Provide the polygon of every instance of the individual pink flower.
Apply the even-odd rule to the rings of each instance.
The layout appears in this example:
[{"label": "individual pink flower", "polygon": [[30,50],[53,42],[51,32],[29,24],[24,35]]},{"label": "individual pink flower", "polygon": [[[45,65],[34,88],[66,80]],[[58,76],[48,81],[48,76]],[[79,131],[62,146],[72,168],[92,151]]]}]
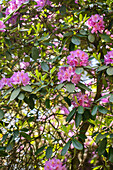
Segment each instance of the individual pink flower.
[{"label": "individual pink flower", "polygon": [[79,75],[75,73],[74,74],[72,78],[71,82],[76,85],[76,83],[77,85],[80,80],[81,74]]},{"label": "individual pink flower", "polygon": [[[83,94],[80,92],[75,94],[74,93],[73,98],[72,105],[75,107],[81,106],[86,107],[90,107],[91,103],[92,103],[91,98],[87,95],[89,94]],[[77,99],[77,101],[75,100]],[[75,98],[76,96],[76,99]]]},{"label": "individual pink flower", "polygon": [[78,0],[75,0],[76,5],[78,2]]},{"label": "individual pink flower", "polygon": [[106,65],[111,64],[113,64],[113,50],[108,52],[107,53],[104,57],[104,62]]},{"label": "individual pink flower", "polygon": [[20,67],[21,69],[25,69],[30,65],[29,62],[20,62]]},{"label": "individual pink flower", "polygon": [[15,25],[16,24],[18,15],[14,15],[8,20],[8,24]]},{"label": "individual pink flower", "polygon": [[60,109],[61,109],[61,113],[65,115],[69,114],[69,110],[64,106],[61,106]]},{"label": "individual pink flower", "polygon": [[0,22],[0,32],[5,32],[5,28],[4,30],[5,26],[4,24],[1,20]]},{"label": "individual pink flower", "polygon": [[33,0],[38,4],[34,6],[39,7],[40,10],[42,8],[46,5],[50,5],[51,2],[48,0]]}]

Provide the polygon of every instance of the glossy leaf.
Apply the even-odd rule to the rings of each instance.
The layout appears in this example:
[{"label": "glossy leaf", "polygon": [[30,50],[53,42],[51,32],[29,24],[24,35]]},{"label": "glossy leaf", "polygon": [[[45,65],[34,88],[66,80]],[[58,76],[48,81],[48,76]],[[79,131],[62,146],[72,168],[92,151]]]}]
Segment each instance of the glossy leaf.
[{"label": "glossy leaf", "polygon": [[66,119],[66,121],[70,122],[75,114],[76,113],[76,109],[74,108],[69,114]]},{"label": "glossy leaf", "polygon": [[46,151],[46,158],[49,159],[52,155],[52,150],[53,148],[52,147],[48,147]]},{"label": "glossy leaf", "polygon": [[0,108],[0,119],[3,119],[4,115],[3,109],[2,111]]},{"label": "glossy leaf", "polygon": [[75,90],[75,85],[71,83],[67,83],[66,86],[67,91],[71,93],[72,92]]},{"label": "glossy leaf", "polygon": [[76,149],[81,150],[83,149],[83,145],[78,141],[76,139],[72,139],[72,143],[73,145]]},{"label": "glossy leaf", "polygon": [[98,107],[99,106],[95,105],[92,110],[91,115],[94,116],[96,115],[98,108]]},{"label": "glossy leaf", "polygon": [[12,92],[10,97],[10,101],[12,101],[18,96],[20,92],[20,88],[15,89],[13,92]]},{"label": "glossy leaf", "polygon": [[69,148],[71,143],[69,140],[63,148],[61,154],[63,157],[65,155]]}]

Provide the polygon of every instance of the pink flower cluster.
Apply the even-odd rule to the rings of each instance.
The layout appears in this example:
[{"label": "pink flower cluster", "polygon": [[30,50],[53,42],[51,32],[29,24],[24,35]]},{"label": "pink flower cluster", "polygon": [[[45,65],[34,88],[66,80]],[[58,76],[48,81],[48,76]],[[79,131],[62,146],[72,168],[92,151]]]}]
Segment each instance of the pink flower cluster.
[{"label": "pink flower cluster", "polygon": [[53,159],[50,160],[50,158],[48,162],[47,160],[45,164],[44,170],[67,170],[67,169],[64,164],[64,166],[63,166],[61,161],[58,159],[53,158]]},{"label": "pink flower cluster", "polygon": [[11,78],[7,78],[3,77],[0,81],[0,88],[1,90],[4,86],[5,85],[9,85],[7,86],[12,87],[12,84],[16,85],[20,84],[18,85],[23,84],[25,87],[28,83],[29,85],[30,78],[29,80],[28,73],[24,73],[24,71],[19,72],[18,70],[18,72],[14,72],[14,73]]},{"label": "pink flower cluster", "polygon": [[4,32],[5,31],[4,27],[5,29],[5,26],[3,22],[1,20],[0,23],[0,32]]},{"label": "pink flower cluster", "polygon": [[87,20],[86,25],[88,25],[89,29],[93,29],[91,31],[91,33],[98,33],[99,30],[100,33],[104,33],[103,32],[105,26],[104,25],[103,17],[99,16],[101,15],[96,14],[94,15],[93,15]]},{"label": "pink flower cluster", "polygon": [[76,85],[80,80],[81,75],[77,75],[75,72],[75,68],[74,68],[70,66],[68,67],[61,67],[59,70],[58,74],[58,78],[61,82],[61,83],[65,81],[69,81],[70,83],[70,81],[74,84]]},{"label": "pink flower cluster", "polygon": [[108,52],[107,53],[104,57],[104,62],[106,65],[111,64],[113,64],[113,50]]},{"label": "pink flower cluster", "polygon": [[65,81],[69,81],[70,83],[70,81],[74,84],[76,85],[80,80],[81,74],[79,74],[79,75],[75,73],[76,66],[85,66],[89,64],[88,59],[88,54],[83,51],[82,51],[78,49],[79,50],[73,51],[71,51],[69,56],[67,58],[68,61],[66,62],[71,66],[67,67],[61,67],[59,70],[58,74],[58,78],[61,82],[61,83]]},{"label": "pink flower cluster", "polygon": [[[12,0],[10,1],[9,2],[9,6],[6,10],[6,15],[10,14],[11,13],[21,6],[22,4],[27,2],[30,0]],[[50,3],[50,1],[48,0],[33,0],[38,4],[35,6],[43,7],[47,4],[48,6]]]},{"label": "pink flower cluster", "polygon": [[[80,92],[73,95],[73,97],[74,101],[72,101],[72,105],[75,107],[81,106],[86,107],[90,107],[91,103],[91,98],[89,98],[88,94],[83,94]],[[77,97],[77,102],[75,98],[75,97]]]},{"label": "pink flower cluster", "polygon": [[83,51],[82,51],[78,49],[79,50],[73,51],[71,51],[69,56],[66,58],[68,59],[67,63],[71,66],[75,67],[76,66],[85,66],[89,64],[88,59],[88,54]]}]

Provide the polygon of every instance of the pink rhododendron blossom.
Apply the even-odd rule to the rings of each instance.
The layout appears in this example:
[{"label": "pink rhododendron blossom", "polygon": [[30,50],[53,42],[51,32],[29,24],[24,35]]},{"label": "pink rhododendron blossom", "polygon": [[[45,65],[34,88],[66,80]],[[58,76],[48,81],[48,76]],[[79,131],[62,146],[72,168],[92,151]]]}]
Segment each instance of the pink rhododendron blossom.
[{"label": "pink rhododendron blossom", "polygon": [[14,72],[14,73],[11,78],[5,78],[5,77],[0,80],[0,88],[1,90],[4,86],[5,85],[9,85],[7,86],[12,87],[12,84],[17,85],[23,84],[25,87],[28,83],[29,85],[30,78],[29,80],[28,73],[24,73],[24,71],[19,72],[18,70],[18,72]]},{"label": "pink rhododendron blossom", "polygon": [[71,51],[69,56],[67,58],[68,61],[66,62],[71,66],[75,66],[73,67],[78,66],[85,66],[89,64],[88,59],[88,54],[83,51],[82,51],[78,49],[79,50],[73,51]]},{"label": "pink rhododendron blossom", "polygon": [[3,22],[1,20],[0,23],[0,32],[4,32],[5,31],[4,27],[5,29],[5,26]]},{"label": "pink rhododendron blossom", "polygon": [[91,33],[99,33],[97,32],[103,33],[104,28],[105,28],[103,19],[100,15],[96,14],[94,15],[93,15],[87,20],[86,25],[88,25],[89,29],[93,29],[91,31]]},{"label": "pink rhododendron blossom", "polygon": [[[78,93],[77,93],[73,95],[73,100],[75,101],[72,101],[72,105],[75,107],[81,106],[86,107],[90,107],[91,103],[92,103],[91,98],[89,98],[88,94],[83,94],[80,92]],[[77,102],[76,100],[77,97]]]},{"label": "pink rhododendron blossom", "polygon": [[113,50],[108,52],[107,53],[104,57],[104,62],[106,65],[111,64],[113,64]]},{"label": "pink rhododendron blossom", "polygon": [[49,161],[46,161],[45,165],[44,170],[67,170],[67,169],[64,164],[64,166],[63,166],[61,161],[58,159],[52,158],[54,159],[49,159]]}]

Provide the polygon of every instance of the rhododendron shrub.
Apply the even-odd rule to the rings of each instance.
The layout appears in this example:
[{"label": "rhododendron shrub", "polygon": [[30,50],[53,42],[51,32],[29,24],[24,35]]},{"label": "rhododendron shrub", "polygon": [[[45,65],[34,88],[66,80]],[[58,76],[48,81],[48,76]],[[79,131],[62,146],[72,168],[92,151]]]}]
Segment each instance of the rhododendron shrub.
[{"label": "rhododendron shrub", "polygon": [[0,8],[0,169],[25,169],[58,170],[105,169],[109,170],[113,169],[113,147],[112,143],[113,135],[113,44],[113,36],[112,1],[106,0],[75,0],[50,0],[9,0],[5,1],[1,1]]}]

